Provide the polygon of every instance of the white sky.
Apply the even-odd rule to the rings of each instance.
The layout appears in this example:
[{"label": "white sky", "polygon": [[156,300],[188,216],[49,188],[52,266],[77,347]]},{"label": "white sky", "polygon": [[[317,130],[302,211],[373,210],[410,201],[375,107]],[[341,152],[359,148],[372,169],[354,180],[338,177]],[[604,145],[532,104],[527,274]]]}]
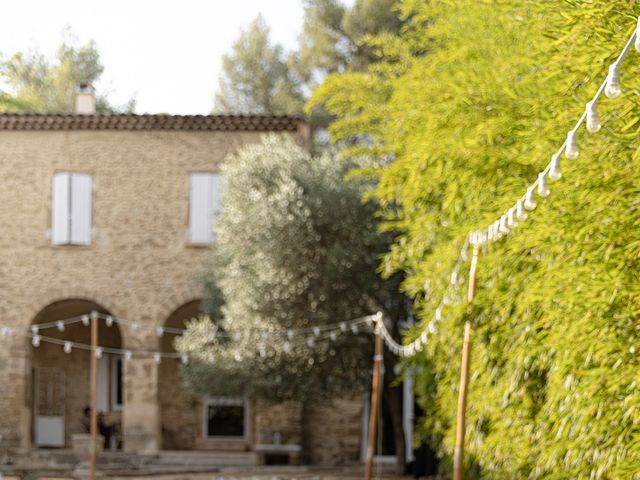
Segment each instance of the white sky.
[{"label": "white sky", "polygon": [[3,25],[0,31],[0,52],[4,57],[33,47],[52,57],[60,42],[63,30],[69,26],[81,44],[91,39],[96,41],[105,70],[97,91],[108,91],[113,104],[123,104],[134,94],[137,100],[137,113],[207,114],[211,111],[222,56],[238,36],[241,28],[245,26],[261,12],[271,29],[272,41],[280,43],[287,49],[295,48],[302,25],[302,0],[36,0],[16,0],[2,2]]}]

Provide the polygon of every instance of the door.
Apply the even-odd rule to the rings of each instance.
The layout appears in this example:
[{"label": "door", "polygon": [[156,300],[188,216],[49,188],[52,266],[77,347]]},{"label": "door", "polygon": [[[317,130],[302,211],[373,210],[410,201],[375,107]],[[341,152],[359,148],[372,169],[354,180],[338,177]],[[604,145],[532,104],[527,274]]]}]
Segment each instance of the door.
[{"label": "door", "polygon": [[65,371],[60,368],[40,368],[35,371],[34,411],[35,421],[35,442],[38,447],[64,447],[65,441],[64,421],[65,409]]}]

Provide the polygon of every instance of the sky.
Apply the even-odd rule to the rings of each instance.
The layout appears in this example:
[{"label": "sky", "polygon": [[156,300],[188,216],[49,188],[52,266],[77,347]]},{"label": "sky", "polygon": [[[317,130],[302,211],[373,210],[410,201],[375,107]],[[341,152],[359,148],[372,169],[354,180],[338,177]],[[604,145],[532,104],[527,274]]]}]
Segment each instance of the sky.
[{"label": "sky", "polygon": [[272,41],[282,44],[287,50],[295,48],[302,26],[303,11],[302,0],[58,0],[21,0],[2,3],[2,15],[5,20],[0,31],[0,54],[6,57],[18,51],[37,49],[52,57],[61,40],[63,30],[69,26],[80,43],[95,39],[105,70],[96,90],[108,93],[112,104],[124,104],[133,96],[137,99],[136,113],[205,114],[211,112],[223,54],[229,51],[232,43],[239,35],[240,31],[261,12],[271,29]]}]

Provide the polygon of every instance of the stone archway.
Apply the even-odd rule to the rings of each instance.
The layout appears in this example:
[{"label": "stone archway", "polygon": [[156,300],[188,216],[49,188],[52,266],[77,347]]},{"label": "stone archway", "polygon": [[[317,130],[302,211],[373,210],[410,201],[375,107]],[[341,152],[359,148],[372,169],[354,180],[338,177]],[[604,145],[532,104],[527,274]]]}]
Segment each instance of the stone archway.
[{"label": "stone archway", "polygon": [[[90,402],[90,352],[79,348],[66,349],[60,344],[50,343],[47,338],[90,345],[90,329],[81,322],[65,326],[61,332],[57,327],[37,330],[42,340],[37,344],[29,340],[28,350],[31,356],[32,394],[31,419],[31,432],[32,444],[36,447],[71,447],[71,436],[75,433],[83,433],[84,427],[82,422],[83,410]],[[122,384],[122,357],[104,353],[98,363],[98,410],[105,414],[106,422],[118,426],[121,422],[121,411],[124,402]],[[31,327],[88,314],[93,310],[106,315],[112,314],[101,305],[91,300],[79,298],[69,298],[51,303],[36,313]],[[108,348],[121,348],[123,339],[115,321],[110,328],[100,319],[99,328],[99,345]],[[116,436],[110,446],[117,446]]]},{"label": "stone archway", "polygon": [[[199,448],[199,440],[202,436],[202,402],[184,389],[180,371],[181,367],[180,361],[167,360],[162,362],[159,368],[158,393],[159,397],[162,444],[162,450],[189,450]],[[176,329],[184,329],[188,320],[198,317],[201,313],[201,300],[191,300],[174,310],[165,321],[164,327]],[[166,332],[161,339],[160,346],[162,352],[175,352],[174,344],[175,334]]]}]

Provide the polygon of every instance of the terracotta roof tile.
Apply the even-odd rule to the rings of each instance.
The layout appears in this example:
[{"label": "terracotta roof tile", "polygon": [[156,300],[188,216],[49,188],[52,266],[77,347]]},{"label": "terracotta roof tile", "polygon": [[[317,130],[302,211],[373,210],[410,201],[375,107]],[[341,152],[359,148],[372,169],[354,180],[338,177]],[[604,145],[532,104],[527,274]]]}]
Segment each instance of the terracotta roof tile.
[{"label": "terracotta roof tile", "polygon": [[131,114],[68,114],[0,113],[0,130],[191,130],[214,131],[296,131],[302,123],[306,122],[303,116],[287,115],[163,115],[145,114],[141,115]]}]

